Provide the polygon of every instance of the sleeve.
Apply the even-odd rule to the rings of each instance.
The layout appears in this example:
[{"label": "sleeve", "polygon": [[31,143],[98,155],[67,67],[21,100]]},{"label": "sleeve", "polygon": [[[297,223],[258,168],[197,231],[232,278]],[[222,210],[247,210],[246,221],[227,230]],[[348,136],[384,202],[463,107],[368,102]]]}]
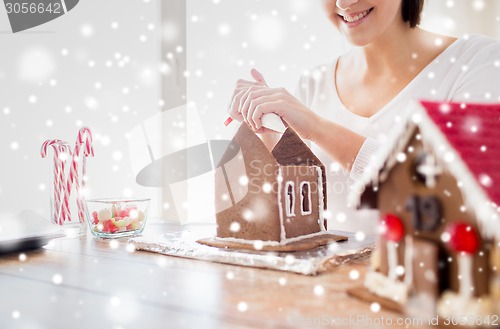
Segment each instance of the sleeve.
[{"label": "sleeve", "polygon": [[379,149],[381,144],[373,138],[367,138],[364,142],[360,149],[352,166],[350,174],[350,179],[354,181],[359,180],[362,176],[366,168],[370,163]]},{"label": "sleeve", "polygon": [[312,98],[311,96],[314,92],[314,85],[310,78],[308,72],[306,73],[301,75],[301,76],[295,90],[293,94],[299,101],[308,107],[310,107],[312,102]]},{"label": "sleeve", "polygon": [[461,66],[464,73],[460,78],[457,88],[451,96],[451,101],[478,102],[482,102],[487,103],[500,101],[500,90],[498,86],[500,86],[500,42],[494,42],[481,49],[474,58],[467,65]]},{"label": "sleeve", "polygon": [[[314,90],[314,86],[311,82],[311,80],[308,73],[302,74],[300,78],[295,90],[294,89],[293,95],[302,103],[308,107],[310,107],[312,102],[311,94]],[[306,139],[302,141],[310,148],[312,143]]]}]

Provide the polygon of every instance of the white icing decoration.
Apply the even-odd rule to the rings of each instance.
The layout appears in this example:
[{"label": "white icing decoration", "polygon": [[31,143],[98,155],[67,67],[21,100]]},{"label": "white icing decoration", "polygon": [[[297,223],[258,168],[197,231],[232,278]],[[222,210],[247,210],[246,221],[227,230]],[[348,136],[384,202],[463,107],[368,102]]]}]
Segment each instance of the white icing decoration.
[{"label": "white icing decoration", "polygon": [[397,274],[396,267],[398,266],[397,247],[397,243],[392,241],[388,241],[387,243],[388,257],[388,268],[389,266],[388,272],[388,278],[395,281],[397,278]]},{"label": "white icing decoration", "polygon": [[434,188],[436,185],[436,177],[442,173],[441,167],[437,163],[434,156],[430,153],[425,154],[425,161],[417,167],[417,171],[425,177],[425,183],[427,188]]},{"label": "white icing decoration", "polygon": [[215,241],[216,240],[239,243],[242,244],[248,244],[253,245],[256,241],[262,242],[263,246],[276,246],[285,245],[293,242],[300,241],[304,239],[325,235],[329,235],[331,234],[326,232],[320,231],[322,232],[317,232],[297,237],[289,238],[282,239],[281,241],[273,241],[251,240],[238,238],[224,237],[214,237]]},{"label": "white icing decoration", "polygon": [[[479,298],[467,298],[461,295],[451,291],[445,291],[441,296],[437,304],[437,312],[440,316],[448,318],[456,323],[463,323],[465,319],[476,321],[482,321],[483,327],[497,327],[496,323],[491,321],[492,317],[498,314],[499,309],[497,300],[492,296],[484,295]],[[475,326],[475,322],[469,324],[470,327]]]},{"label": "white icing decoration", "polygon": [[412,236],[408,235],[405,238],[405,254],[404,258],[405,268],[405,275],[404,282],[407,286],[411,286],[412,284],[413,276],[412,278],[413,272],[413,268],[412,264],[413,260],[413,252],[414,254],[413,245],[413,240]]},{"label": "white icing decoration", "polygon": [[463,253],[458,255],[458,274],[460,279],[459,282],[459,289],[460,295],[466,298],[470,298],[472,295],[472,286],[473,288],[472,281],[472,256],[468,254]]},{"label": "white icing decoration", "polygon": [[320,226],[320,230],[322,231],[326,231],[324,213],[324,194],[325,192],[323,188],[323,172],[321,168],[322,167],[316,166],[316,168],[318,179],[318,210],[319,216],[318,221]]},{"label": "white icing decoration", "polygon": [[[278,193],[277,195],[279,212],[280,228],[280,240],[283,240],[282,241],[286,239],[286,234],[284,225],[283,212],[283,205],[281,200],[282,192],[282,169],[280,165],[278,168]],[[280,179],[281,176],[281,181]]]},{"label": "white icing decoration", "polygon": [[281,119],[277,114],[273,113],[266,113],[261,117],[262,125],[262,126],[275,131],[282,134],[286,131],[286,127]]},{"label": "white icing decoration", "polygon": [[[300,191],[299,189],[300,196],[300,200],[301,214],[304,215],[308,215],[312,213],[312,206],[311,193],[310,182],[306,182],[308,181],[304,182],[301,182],[300,185]],[[306,184],[307,186],[307,191],[308,209],[310,210],[306,211],[304,209],[304,201],[303,188]]]},{"label": "white icing decoration", "polygon": [[378,272],[370,271],[366,273],[364,285],[369,291],[377,295],[388,299],[404,305],[408,299],[408,287],[404,283],[396,281],[390,279],[384,275]]}]

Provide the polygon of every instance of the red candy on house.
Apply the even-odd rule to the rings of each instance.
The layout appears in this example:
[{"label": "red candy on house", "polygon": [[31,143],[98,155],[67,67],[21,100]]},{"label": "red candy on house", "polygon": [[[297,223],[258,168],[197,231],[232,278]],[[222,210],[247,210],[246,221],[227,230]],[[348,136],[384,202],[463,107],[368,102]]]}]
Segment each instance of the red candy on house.
[{"label": "red candy on house", "polygon": [[464,252],[470,254],[476,253],[479,248],[479,239],[476,231],[469,224],[462,222],[456,222],[449,225],[446,231],[450,234],[449,246],[454,250],[458,252]]},{"label": "red candy on house", "polygon": [[386,214],[382,220],[382,224],[384,229],[384,236],[388,241],[398,242],[404,237],[405,233],[404,225],[401,219],[397,216],[393,214]]}]

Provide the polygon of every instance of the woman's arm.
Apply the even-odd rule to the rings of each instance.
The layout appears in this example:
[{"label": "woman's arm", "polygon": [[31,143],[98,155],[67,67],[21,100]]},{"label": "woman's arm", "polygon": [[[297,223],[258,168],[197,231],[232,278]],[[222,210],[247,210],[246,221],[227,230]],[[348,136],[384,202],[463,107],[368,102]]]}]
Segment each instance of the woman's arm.
[{"label": "woman's arm", "polygon": [[266,132],[262,125],[261,117],[267,113],[276,113],[304,139],[314,142],[339,163],[350,170],[365,140],[365,138],[342,126],[321,117],[309,109],[296,98],[283,88],[270,88],[266,86],[253,85],[248,87],[246,91],[240,98],[240,104],[239,111],[244,120],[258,133]]},{"label": "woman's arm", "polygon": [[318,116],[318,122],[309,135],[309,139],[316,144],[345,168],[350,171],[366,139],[360,135],[338,124],[325,119]]},{"label": "woman's arm", "polygon": [[352,170],[354,162],[360,162],[360,167],[364,167],[363,163],[367,162],[369,157],[372,153],[373,143],[365,143],[366,139],[360,135],[340,125],[323,118],[312,111],[284,88],[269,88],[261,74],[255,70],[250,73],[256,82],[238,80],[229,114],[235,119],[245,121],[257,133],[262,133],[261,137],[268,149],[272,149],[279,139],[280,135],[262,127],[262,116],[267,113],[275,113],[297,132],[302,139],[309,140],[315,143],[334,159],[347,169]]}]

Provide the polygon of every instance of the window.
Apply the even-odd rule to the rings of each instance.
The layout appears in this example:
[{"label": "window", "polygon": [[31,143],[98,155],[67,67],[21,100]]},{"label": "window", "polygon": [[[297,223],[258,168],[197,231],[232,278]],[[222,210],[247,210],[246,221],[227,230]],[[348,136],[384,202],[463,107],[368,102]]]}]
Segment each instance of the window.
[{"label": "window", "polygon": [[311,199],[311,195],[310,182],[301,182],[301,214],[303,215],[307,215],[312,213]]},{"label": "window", "polygon": [[294,193],[294,183],[291,181],[287,181],[285,185],[285,189],[286,193],[285,199],[286,213],[287,217],[295,216],[294,207],[295,196]]}]

